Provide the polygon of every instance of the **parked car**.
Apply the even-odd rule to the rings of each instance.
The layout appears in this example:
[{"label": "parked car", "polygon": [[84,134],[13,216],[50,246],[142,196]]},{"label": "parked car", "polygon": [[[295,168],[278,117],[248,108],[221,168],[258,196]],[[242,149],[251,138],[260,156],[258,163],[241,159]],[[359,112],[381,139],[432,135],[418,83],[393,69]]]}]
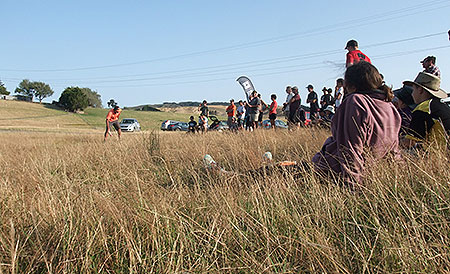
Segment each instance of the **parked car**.
[{"label": "parked car", "polygon": [[[288,126],[284,121],[280,120],[275,120],[275,127],[278,128],[284,129],[288,129]],[[265,120],[261,123],[263,124],[263,128],[267,128],[267,129],[271,128],[271,124],[270,120]]]},{"label": "parked car", "polygon": [[216,116],[212,115],[208,117],[209,129],[210,130],[228,130],[229,128],[229,127],[225,121],[220,121]]},{"label": "parked car", "polygon": [[140,131],[141,129],[139,122],[136,119],[132,118],[124,118],[120,123],[120,127],[122,131],[129,131],[133,132],[136,131]]},{"label": "parked car", "polygon": [[164,120],[166,121],[162,122],[161,126],[161,130],[168,130],[169,125],[179,123],[179,121],[169,120]]},{"label": "parked car", "polygon": [[188,131],[188,123],[182,122],[176,122],[178,123],[170,124],[169,125],[167,129],[169,131]]}]

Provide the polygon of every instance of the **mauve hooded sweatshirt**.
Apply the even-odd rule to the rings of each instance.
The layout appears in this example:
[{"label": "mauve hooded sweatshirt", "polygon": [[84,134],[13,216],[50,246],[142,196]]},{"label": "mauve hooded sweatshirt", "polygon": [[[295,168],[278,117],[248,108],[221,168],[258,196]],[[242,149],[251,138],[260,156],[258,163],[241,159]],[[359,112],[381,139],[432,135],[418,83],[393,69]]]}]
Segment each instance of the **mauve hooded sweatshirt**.
[{"label": "mauve hooded sweatshirt", "polygon": [[364,165],[369,152],[375,160],[385,157],[389,152],[399,156],[398,141],[398,136],[401,125],[401,119],[400,115],[392,103],[385,101],[386,95],[379,91],[372,91],[370,92],[359,92],[353,93],[347,96],[337,110],[332,120],[331,127],[332,136],[326,140],[320,152],[315,155],[312,160],[317,171],[326,173],[333,171],[341,176],[345,181],[350,182],[354,181],[360,182],[362,178],[364,170]]}]

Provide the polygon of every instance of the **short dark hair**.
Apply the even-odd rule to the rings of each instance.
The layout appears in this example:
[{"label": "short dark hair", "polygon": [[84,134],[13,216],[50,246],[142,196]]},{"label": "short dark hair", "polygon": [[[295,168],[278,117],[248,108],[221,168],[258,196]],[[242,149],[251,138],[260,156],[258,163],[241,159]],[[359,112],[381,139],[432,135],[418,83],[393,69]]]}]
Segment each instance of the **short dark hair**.
[{"label": "short dark hair", "polygon": [[346,49],[349,47],[358,47],[358,43],[357,41],[352,39],[353,40],[349,40],[346,45]]},{"label": "short dark hair", "polygon": [[342,78],[338,78],[336,81],[337,83],[342,84],[344,83],[344,79]]},{"label": "short dark hair", "polygon": [[276,99],[277,99],[277,98],[276,94],[271,94],[271,98]]},{"label": "short dark hair", "polygon": [[203,100],[203,103],[207,103],[207,101],[205,100]]},{"label": "short dark hair", "polygon": [[434,56],[428,56],[427,59],[427,61],[431,61],[432,64],[435,64],[436,62],[436,57]]}]

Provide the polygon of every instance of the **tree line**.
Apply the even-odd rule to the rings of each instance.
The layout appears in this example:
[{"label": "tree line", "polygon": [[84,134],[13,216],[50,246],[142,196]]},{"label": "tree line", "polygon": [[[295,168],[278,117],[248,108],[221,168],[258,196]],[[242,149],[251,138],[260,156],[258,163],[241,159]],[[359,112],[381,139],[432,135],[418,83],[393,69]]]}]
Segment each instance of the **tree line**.
[{"label": "tree line", "polygon": [[[67,87],[62,93],[58,101],[53,101],[53,103],[69,111],[83,110],[87,107],[101,108],[102,106],[101,95],[95,91],[94,91],[89,88],[81,88],[76,86],[74,87]],[[50,86],[43,82],[35,81],[31,81],[27,79],[23,79],[14,91],[17,94],[30,98],[32,102],[35,97],[41,103],[43,99],[50,97],[55,93]],[[7,95],[11,94],[7,90],[2,81],[0,81],[0,94]]]}]

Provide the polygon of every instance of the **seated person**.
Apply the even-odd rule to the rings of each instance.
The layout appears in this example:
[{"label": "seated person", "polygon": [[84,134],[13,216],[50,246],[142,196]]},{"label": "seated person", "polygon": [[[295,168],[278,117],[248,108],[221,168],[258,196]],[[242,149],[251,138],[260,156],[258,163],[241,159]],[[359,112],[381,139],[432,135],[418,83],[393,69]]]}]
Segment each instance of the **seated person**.
[{"label": "seated person", "polygon": [[314,123],[321,127],[326,128],[330,128],[331,126],[331,122],[334,115],[334,108],[332,105],[328,105],[325,109],[320,111],[320,118],[314,121]]},{"label": "seated person", "polygon": [[194,121],[194,116],[190,116],[190,121],[188,123],[188,132],[190,132],[195,133],[197,129],[197,123],[198,122]]},{"label": "seated person", "polygon": [[412,115],[412,111],[416,106],[413,99],[412,94],[413,90],[411,86],[404,85],[403,87],[394,91],[394,97],[392,102],[397,109],[401,116],[402,120],[401,125],[401,129],[399,135],[400,137],[404,137],[409,126],[411,121]]},{"label": "seated person", "polygon": [[410,125],[405,138],[402,142],[403,145],[408,148],[421,146],[425,142],[437,142],[442,145],[446,144],[446,135],[450,134],[450,107],[445,103],[441,102],[441,99],[447,98],[447,93],[440,88],[440,78],[432,74],[424,72],[420,72],[414,81],[405,81],[404,85],[412,85],[413,90],[412,95],[415,103],[419,105],[413,110]]},{"label": "seated person", "polygon": [[345,86],[348,94],[337,110],[331,124],[332,136],[326,140],[321,150],[312,159],[315,169],[321,174],[325,175],[333,173],[342,178],[353,187],[355,183],[360,183],[364,174],[364,168],[369,151],[373,159],[380,159],[391,153],[399,156],[398,141],[398,135],[401,124],[401,119],[400,115],[391,102],[393,95],[391,89],[384,84],[379,72],[373,65],[367,62],[360,62],[347,68],[345,75]]}]

